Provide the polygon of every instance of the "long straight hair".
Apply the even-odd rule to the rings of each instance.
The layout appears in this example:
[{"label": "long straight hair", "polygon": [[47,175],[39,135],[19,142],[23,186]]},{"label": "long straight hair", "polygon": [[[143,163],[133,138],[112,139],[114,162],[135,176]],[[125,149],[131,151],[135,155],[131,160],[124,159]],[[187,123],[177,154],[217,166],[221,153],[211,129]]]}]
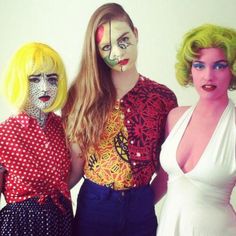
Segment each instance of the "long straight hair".
[{"label": "long straight hair", "polygon": [[86,153],[90,147],[95,146],[99,141],[105,125],[108,115],[111,111],[115,103],[116,97],[116,91],[112,81],[110,68],[105,63],[99,54],[96,41],[96,34],[98,27],[112,20],[119,20],[127,23],[134,32],[135,28],[129,16],[119,4],[113,3],[109,3],[103,5],[96,10],[91,17],[86,32],[79,72],[68,92],[68,99],[66,104],[62,111],[62,115],[66,132],[68,137],[69,142],[79,144],[81,152]]}]

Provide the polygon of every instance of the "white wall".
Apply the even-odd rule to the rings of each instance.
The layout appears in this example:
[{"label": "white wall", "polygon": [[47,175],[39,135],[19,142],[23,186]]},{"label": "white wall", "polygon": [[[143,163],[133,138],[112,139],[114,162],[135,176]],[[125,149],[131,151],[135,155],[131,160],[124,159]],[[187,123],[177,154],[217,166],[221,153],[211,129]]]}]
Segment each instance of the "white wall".
[{"label": "white wall", "polygon": [[[130,15],[139,31],[139,55],[138,64],[139,72],[148,77],[161,83],[165,84],[174,91],[177,96],[180,105],[188,105],[193,104],[198,97],[192,88],[181,88],[175,80],[174,67],[176,50],[184,33],[191,28],[203,23],[214,23],[236,28],[236,0],[199,0],[195,1],[187,0],[119,0],[114,2],[121,3]],[[84,38],[84,34],[89,18],[96,8],[102,4],[111,1],[101,0],[0,0],[0,75],[13,52],[25,42],[34,41],[42,41],[52,46],[60,53],[64,60],[70,81],[74,78],[78,68]],[[10,108],[0,96],[0,122],[7,118],[11,112]],[[74,200],[79,187],[72,190]],[[236,101],[235,92],[230,94],[231,98]]]}]

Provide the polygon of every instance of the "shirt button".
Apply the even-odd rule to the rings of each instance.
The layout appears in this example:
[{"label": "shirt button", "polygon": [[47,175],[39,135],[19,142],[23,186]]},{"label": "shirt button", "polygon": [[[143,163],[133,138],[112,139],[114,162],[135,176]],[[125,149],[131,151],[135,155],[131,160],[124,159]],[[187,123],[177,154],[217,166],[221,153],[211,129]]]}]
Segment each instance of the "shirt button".
[{"label": "shirt button", "polygon": [[132,165],[135,166],[136,166],[136,162],[133,162]]},{"label": "shirt button", "polygon": [[142,154],[138,152],[137,151],[136,156],[140,157],[141,155]]},{"label": "shirt button", "polygon": [[121,98],[120,103],[123,103],[123,99],[122,100]]},{"label": "shirt button", "polygon": [[131,112],[131,109],[129,108],[128,107],[127,112]]},{"label": "shirt button", "polygon": [[128,125],[130,122],[130,120],[127,120]]},{"label": "shirt button", "polygon": [[134,144],[134,141],[132,140],[129,142],[132,144]]},{"label": "shirt button", "polygon": [[126,196],[125,195],[125,192],[123,190],[121,193],[122,197]]}]

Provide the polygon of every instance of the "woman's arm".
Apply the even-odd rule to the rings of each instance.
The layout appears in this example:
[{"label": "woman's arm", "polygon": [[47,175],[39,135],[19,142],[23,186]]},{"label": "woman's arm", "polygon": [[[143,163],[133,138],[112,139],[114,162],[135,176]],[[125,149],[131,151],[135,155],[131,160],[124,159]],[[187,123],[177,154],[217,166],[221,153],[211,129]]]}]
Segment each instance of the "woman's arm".
[{"label": "woman's arm", "polygon": [[[165,194],[167,190],[167,186],[168,176],[166,172],[160,167],[159,171],[156,172],[156,176],[151,183],[151,186],[155,195],[154,200],[156,204]],[[165,129],[165,138],[167,137],[174,126],[179,119],[182,115],[188,108],[189,107],[176,107],[170,111],[167,117],[167,119]]]},{"label": "woman's arm", "polygon": [[168,176],[166,172],[160,167],[159,171],[157,173],[156,171],[156,176],[151,183],[151,188],[153,189],[154,195],[154,204],[156,204],[165,194],[167,190],[167,184]]},{"label": "woman's arm", "polygon": [[3,189],[4,175],[5,169],[0,163],[0,196],[1,198],[2,189]]},{"label": "woman's arm", "polygon": [[71,155],[71,171],[69,179],[69,185],[70,189],[72,188],[79,182],[83,175],[84,164],[85,160],[84,159],[81,155],[81,152],[78,144],[74,143],[72,144],[71,145],[70,153]]}]

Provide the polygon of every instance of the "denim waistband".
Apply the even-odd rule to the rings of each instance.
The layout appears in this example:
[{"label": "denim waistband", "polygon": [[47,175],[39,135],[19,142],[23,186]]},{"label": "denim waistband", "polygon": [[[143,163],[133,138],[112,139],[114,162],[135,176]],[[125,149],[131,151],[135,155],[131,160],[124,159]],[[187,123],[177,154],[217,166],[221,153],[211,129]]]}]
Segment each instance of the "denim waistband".
[{"label": "denim waistband", "polygon": [[98,184],[90,180],[85,178],[84,180],[83,187],[82,185],[83,191],[87,192],[86,191],[88,190],[91,191],[95,193],[108,194],[120,196],[124,197],[125,196],[129,195],[136,194],[139,192],[144,192],[150,189],[150,185],[149,184],[144,186],[139,187],[135,187],[127,189],[121,190],[115,190],[111,188],[104,186]]}]

